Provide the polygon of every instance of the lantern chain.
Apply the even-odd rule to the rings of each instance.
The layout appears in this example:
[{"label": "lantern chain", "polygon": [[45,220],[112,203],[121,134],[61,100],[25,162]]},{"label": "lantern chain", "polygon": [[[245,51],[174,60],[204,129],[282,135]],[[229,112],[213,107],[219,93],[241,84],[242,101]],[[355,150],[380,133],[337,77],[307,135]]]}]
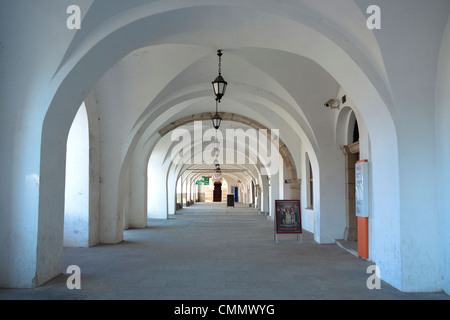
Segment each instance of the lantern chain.
[{"label": "lantern chain", "polygon": [[221,74],[221,58],[222,54],[221,50],[218,50],[218,54],[217,54],[219,58],[218,68],[218,72],[220,76]]}]

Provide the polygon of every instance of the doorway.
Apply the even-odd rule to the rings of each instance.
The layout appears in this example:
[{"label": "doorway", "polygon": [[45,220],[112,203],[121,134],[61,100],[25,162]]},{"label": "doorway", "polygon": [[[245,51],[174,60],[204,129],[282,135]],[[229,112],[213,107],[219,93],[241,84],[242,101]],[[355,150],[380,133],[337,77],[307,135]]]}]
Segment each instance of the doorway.
[{"label": "doorway", "polygon": [[355,169],[356,163],[359,159],[359,141],[350,145],[342,147],[345,155],[346,183],[346,227],[344,233],[344,240],[349,241],[357,241],[357,221],[356,214],[355,191]]},{"label": "doorway", "polygon": [[222,183],[220,182],[215,182],[214,185],[213,198],[213,202],[222,202]]},{"label": "doorway", "polygon": [[357,242],[357,222],[356,211],[355,188],[355,171],[356,163],[360,158],[359,132],[358,123],[353,113],[352,112],[350,123],[353,123],[353,127],[349,126],[349,144],[341,148],[345,155],[346,199],[346,227],[344,233],[344,240]]}]

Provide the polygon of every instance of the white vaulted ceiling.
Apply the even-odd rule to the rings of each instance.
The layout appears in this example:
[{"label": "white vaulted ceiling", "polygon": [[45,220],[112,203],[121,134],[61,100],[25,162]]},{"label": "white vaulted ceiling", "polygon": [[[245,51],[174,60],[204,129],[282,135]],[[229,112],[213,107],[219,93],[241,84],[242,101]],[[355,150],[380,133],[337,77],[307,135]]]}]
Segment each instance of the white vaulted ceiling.
[{"label": "white vaulted ceiling", "polygon": [[[363,29],[357,32],[344,20],[333,18],[343,9],[331,1],[326,1],[333,10],[323,10],[323,4],[319,5],[320,11],[309,1],[302,1],[294,6],[284,3],[265,1],[261,3],[230,1],[225,4],[214,1],[129,1],[116,1],[105,6],[103,2],[93,2],[83,20],[83,28],[77,32],[62,61],[61,67],[85,53],[89,46],[95,46],[98,41],[106,40],[100,49],[106,61],[123,50],[123,58],[112,67],[96,85],[100,112],[116,112],[132,136],[137,132],[143,133],[151,121],[157,119],[161,127],[170,122],[187,115],[214,110],[215,106],[210,82],[217,76],[217,49],[224,50],[222,74],[229,83],[226,96],[220,106],[221,111],[236,113],[252,118],[270,128],[282,129],[281,136],[290,145],[289,137],[300,137],[314,150],[318,150],[318,140],[321,134],[330,134],[319,129],[333,115],[322,108],[323,102],[337,95],[340,86],[334,78],[317,63],[329,59],[327,49],[336,44],[347,41],[348,52],[383,79],[383,68],[380,64],[375,42],[371,33]],[[364,23],[364,17],[357,6],[350,2],[345,9],[346,13]],[[111,30],[128,35],[128,43],[121,38],[116,43],[110,34]],[[351,31],[353,39],[342,36],[332,26],[343,31]],[[371,53],[369,58],[361,52],[360,47]],[[322,34],[328,33],[332,41]],[[325,24],[322,17],[329,18]]]}]

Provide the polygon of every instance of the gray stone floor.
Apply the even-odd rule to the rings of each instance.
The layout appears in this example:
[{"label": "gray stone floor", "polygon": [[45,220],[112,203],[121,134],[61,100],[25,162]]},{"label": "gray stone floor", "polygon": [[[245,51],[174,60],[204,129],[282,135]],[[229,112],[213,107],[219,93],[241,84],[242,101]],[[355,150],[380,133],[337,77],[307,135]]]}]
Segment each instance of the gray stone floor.
[{"label": "gray stone floor", "polygon": [[[239,205],[235,208],[226,208],[224,204],[198,204],[181,210],[167,220],[149,220],[148,228],[125,231],[123,243],[113,245],[100,245],[89,248],[65,248],[62,274],[43,286],[33,289],[0,289],[0,299],[102,299],[199,300],[315,300],[343,299],[384,300],[449,300],[449,296],[442,293],[402,293],[383,281],[380,289],[369,290],[365,284],[369,276],[365,271],[372,263],[357,257],[336,244],[321,245],[314,242],[312,233],[304,232],[300,244],[295,235],[280,235],[278,244],[274,242],[273,222],[254,210]],[[81,270],[81,290],[70,290],[65,286],[68,275],[63,273],[69,265],[78,265]]]}]

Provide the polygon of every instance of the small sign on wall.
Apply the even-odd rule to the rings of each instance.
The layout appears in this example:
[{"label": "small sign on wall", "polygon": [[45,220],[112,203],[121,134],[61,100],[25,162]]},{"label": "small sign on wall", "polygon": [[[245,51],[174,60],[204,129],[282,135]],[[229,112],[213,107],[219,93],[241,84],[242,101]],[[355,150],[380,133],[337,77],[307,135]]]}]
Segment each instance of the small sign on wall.
[{"label": "small sign on wall", "polygon": [[355,170],[355,189],[356,211],[356,216],[361,217],[369,217],[369,187],[368,178],[369,174],[368,165],[369,165],[368,160],[361,160],[356,163]]}]

